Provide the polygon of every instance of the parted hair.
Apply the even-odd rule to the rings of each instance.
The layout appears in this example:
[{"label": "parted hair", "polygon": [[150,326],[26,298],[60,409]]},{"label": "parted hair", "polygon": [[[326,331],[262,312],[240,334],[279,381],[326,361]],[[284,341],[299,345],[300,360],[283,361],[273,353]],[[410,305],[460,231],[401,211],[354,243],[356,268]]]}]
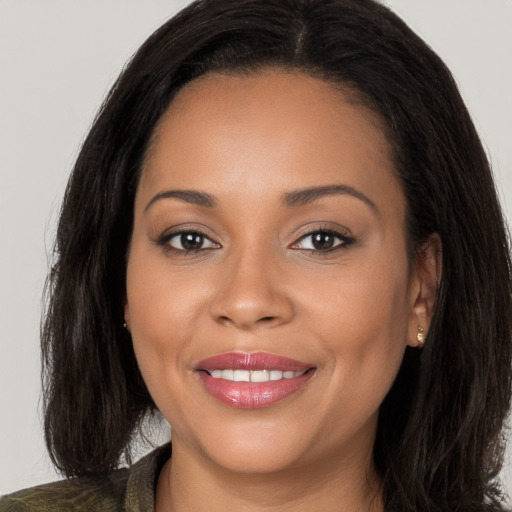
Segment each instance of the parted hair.
[{"label": "parted hair", "polygon": [[386,510],[395,512],[480,511],[504,511],[498,476],[503,456],[503,428],[511,396],[511,275],[507,234],[487,157],[452,76],[438,56],[390,10],[373,0],[200,0],[189,5],[150,36],[128,63],[106,98],[81,149],[69,181],[61,210],[52,265],[46,288],[46,306],[42,327],[43,383],[46,443],[55,466],[68,477],[108,472],[127,459],[143,419],[156,408],[138,369],[129,333],[123,327],[127,253],[132,229],[134,198],[146,150],[155,126],[178,90],[192,80],[211,71],[230,74],[251,73],[268,67],[302,71],[356,92],[361,101],[381,117],[394,157],[394,165],[407,200],[407,241],[413,259],[431,233],[437,233],[442,241],[443,267],[434,317],[423,350],[407,348],[399,374],[381,407],[374,451],[375,465],[383,483]]}]

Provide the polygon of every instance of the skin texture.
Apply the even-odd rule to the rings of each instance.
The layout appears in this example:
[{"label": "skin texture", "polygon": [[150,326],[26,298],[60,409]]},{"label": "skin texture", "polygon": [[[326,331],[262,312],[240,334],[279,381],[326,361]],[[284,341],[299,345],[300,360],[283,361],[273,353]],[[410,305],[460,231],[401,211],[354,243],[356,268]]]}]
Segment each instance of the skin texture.
[{"label": "skin texture", "polygon": [[[378,478],[374,475],[371,456],[379,407],[394,380],[407,344],[415,346],[418,324],[428,331],[439,271],[437,244],[426,244],[422,265],[407,261],[405,231],[406,200],[393,170],[392,155],[378,117],[338,88],[310,76],[273,69],[247,76],[205,75],[181,89],[155,131],[136,196],[134,226],[128,261],[126,318],[132,334],[137,359],[151,395],[173,429],[173,455],[160,476],[157,492],[157,510],[348,510],[382,510]],[[281,401],[258,410],[234,409],[216,400],[203,389],[195,369],[198,361],[216,354],[235,351],[246,352],[264,351],[306,362],[317,369],[304,388]],[[347,194],[328,194],[304,204],[285,205],[282,195],[302,188],[345,185],[364,195],[369,201]],[[175,197],[153,199],[167,190],[197,190],[215,197],[215,206],[200,206]],[[178,228],[199,231],[207,237],[197,252],[180,251],[180,236],[169,238]],[[341,233],[332,251],[313,251],[309,234],[327,229]]]}]

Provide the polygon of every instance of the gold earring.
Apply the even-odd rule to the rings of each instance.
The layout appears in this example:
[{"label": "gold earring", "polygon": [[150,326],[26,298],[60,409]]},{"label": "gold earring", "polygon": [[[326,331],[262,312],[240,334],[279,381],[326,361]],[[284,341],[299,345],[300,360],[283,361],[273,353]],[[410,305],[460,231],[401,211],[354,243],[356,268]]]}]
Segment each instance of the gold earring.
[{"label": "gold earring", "polygon": [[417,336],[416,336],[418,344],[417,346],[419,349],[423,348],[425,336],[424,333],[424,328],[421,326],[419,324],[417,330],[418,328]]}]

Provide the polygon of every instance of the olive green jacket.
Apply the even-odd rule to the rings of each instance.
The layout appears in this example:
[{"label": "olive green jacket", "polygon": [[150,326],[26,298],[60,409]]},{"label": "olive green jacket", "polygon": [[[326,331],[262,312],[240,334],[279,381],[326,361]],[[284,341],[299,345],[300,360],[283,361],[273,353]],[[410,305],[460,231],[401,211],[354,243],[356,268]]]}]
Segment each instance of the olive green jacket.
[{"label": "olive green jacket", "polygon": [[134,512],[154,511],[155,493],[156,485],[160,471],[171,454],[171,445],[167,444],[153,451],[141,459],[129,468],[122,468],[100,477],[80,477],[47,484],[19,491],[0,498],[0,512],[34,512],[38,511],[95,512],[115,512],[119,511]]}]

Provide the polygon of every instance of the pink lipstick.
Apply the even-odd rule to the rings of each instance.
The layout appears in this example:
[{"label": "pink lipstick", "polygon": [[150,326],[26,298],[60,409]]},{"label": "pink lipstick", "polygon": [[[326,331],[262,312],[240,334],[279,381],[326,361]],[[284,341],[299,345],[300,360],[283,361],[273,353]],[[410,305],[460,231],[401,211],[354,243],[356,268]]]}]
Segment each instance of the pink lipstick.
[{"label": "pink lipstick", "polygon": [[203,360],[196,367],[200,380],[206,391],[222,402],[232,407],[251,409],[269,406],[289,396],[304,387],[314,373],[314,366],[303,362],[267,353],[238,353],[234,352],[221,354]]}]

